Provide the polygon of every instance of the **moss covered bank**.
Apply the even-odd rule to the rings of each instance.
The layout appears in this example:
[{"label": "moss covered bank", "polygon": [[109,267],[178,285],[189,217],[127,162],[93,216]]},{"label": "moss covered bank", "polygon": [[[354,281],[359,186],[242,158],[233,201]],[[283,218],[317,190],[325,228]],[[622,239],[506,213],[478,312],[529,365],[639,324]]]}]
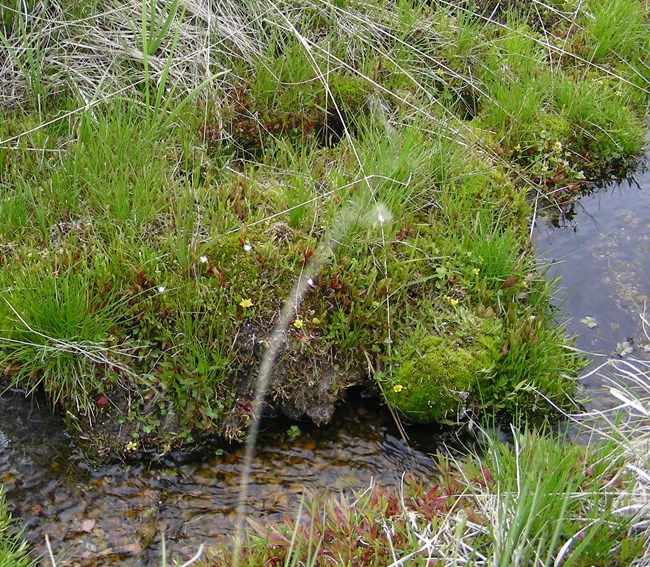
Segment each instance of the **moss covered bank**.
[{"label": "moss covered bank", "polygon": [[[401,416],[420,422],[455,422],[470,414],[504,412],[542,421],[575,407],[577,358],[552,312],[549,284],[535,268],[529,237],[531,220],[544,209],[556,211],[600,174],[631,164],[644,146],[650,73],[647,5],[637,0],[500,4],[496,7],[398,1],[378,2],[210,4],[211,14],[172,0],[148,5],[106,1],[14,4],[0,11],[2,38],[0,152],[0,364],[4,385],[43,390],[64,413],[74,437],[96,456],[128,455],[142,448],[163,452],[208,436],[241,439],[251,418],[253,392],[260,362],[274,335],[280,346],[266,399],[267,407],[325,424],[349,387],[360,385],[376,392]],[[283,304],[301,293],[285,327],[278,327]]]}]

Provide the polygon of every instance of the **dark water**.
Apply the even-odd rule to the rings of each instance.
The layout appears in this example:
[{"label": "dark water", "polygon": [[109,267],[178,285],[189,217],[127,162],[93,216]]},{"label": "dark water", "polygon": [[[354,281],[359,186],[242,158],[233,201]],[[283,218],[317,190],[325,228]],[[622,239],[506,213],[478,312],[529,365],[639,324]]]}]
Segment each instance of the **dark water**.
[{"label": "dark water", "polygon": [[[538,221],[536,225],[536,241],[538,256],[546,263],[550,263],[549,275],[561,278],[556,297],[562,316],[567,319],[568,333],[576,337],[575,347],[590,353],[593,368],[609,358],[617,359],[622,348],[632,348],[627,356],[647,360],[649,349],[641,318],[650,296],[650,169],[639,172],[633,180],[610,184],[587,196],[579,198],[571,209]],[[585,392],[591,399],[591,408],[602,409],[611,405],[607,395],[602,391],[603,381],[597,374],[583,381]],[[586,318],[592,318],[597,325],[590,328]],[[645,319],[650,321],[650,304]]]},{"label": "dark water", "polygon": [[[6,487],[8,502],[26,527],[26,537],[42,551],[48,534],[59,565],[160,565],[161,539],[164,533],[168,554],[188,559],[202,543],[211,544],[233,531],[233,512],[236,508],[243,450],[235,447],[221,455],[209,454],[181,456],[163,463],[91,470],[75,459],[58,418],[14,395],[0,400],[0,483]],[[639,316],[650,293],[650,173],[640,173],[634,183],[613,184],[578,200],[572,210],[538,219],[535,238],[540,257],[551,263],[550,274],[563,277],[556,299],[579,348],[594,353],[594,360],[615,355],[617,344],[632,338],[636,355],[642,355],[643,330]],[[435,476],[436,471],[427,453],[443,441],[432,430],[422,429],[411,432],[421,450],[408,450],[387,412],[358,401],[338,411],[333,427],[319,429],[303,425],[301,435],[292,439],[287,433],[290,423],[276,421],[265,430],[258,444],[251,477],[249,509],[254,515],[279,516],[298,504],[303,490],[361,490],[374,478],[387,485],[397,485],[406,469],[416,476]],[[592,377],[583,384],[595,407],[608,404],[598,377]],[[590,329],[581,319],[593,317],[598,325]]]}]

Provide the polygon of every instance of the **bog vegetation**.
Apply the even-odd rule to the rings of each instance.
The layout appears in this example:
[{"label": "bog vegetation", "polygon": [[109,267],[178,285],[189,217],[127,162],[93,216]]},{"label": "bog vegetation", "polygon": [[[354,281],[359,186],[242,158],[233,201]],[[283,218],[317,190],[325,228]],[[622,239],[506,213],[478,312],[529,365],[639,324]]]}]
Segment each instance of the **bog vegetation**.
[{"label": "bog vegetation", "polygon": [[[65,415],[70,430],[89,456],[124,458],[146,448],[159,454],[209,436],[241,440],[255,412],[254,390],[260,361],[273,339],[280,342],[266,397],[268,407],[325,425],[348,388],[359,385],[380,395],[396,416],[420,423],[458,423],[484,414],[518,416],[528,423],[546,423],[580,407],[575,378],[581,364],[552,308],[552,287],[534,262],[529,236],[535,216],[557,213],[597,177],[630,167],[643,148],[650,88],[648,8],[642,0],[460,2],[401,0],[292,0],[221,2],[79,0],[13,1],[0,6],[0,369],[3,385],[43,391]],[[283,305],[294,293],[291,318],[278,325]],[[415,490],[411,498],[429,501],[438,495]],[[559,542],[562,526],[542,538]]]},{"label": "bog vegetation", "polygon": [[579,364],[551,310],[549,285],[532,260],[529,238],[531,219],[543,208],[557,209],[599,174],[628,165],[643,147],[648,88],[647,14],[642,2],[537,3],[451,6],[441,2],[180,3],[174,2],[5,2],[0,15],[3,118],[0,128],[0,264],[0,363],[5,384],[44,392],[65,412],[70,429],[99,457],[150,447],[162,452],[208,434],[240,440],[250,419],[256,371],[283,306],[296,281],[307,289],[284,332],[266,400],[289,415],[326,423],[348,387],[359,385],[375,390],[398,415],[417,422],[454,422],[486,411],[516,413],[536,422],[576,407],[575,375]]}]

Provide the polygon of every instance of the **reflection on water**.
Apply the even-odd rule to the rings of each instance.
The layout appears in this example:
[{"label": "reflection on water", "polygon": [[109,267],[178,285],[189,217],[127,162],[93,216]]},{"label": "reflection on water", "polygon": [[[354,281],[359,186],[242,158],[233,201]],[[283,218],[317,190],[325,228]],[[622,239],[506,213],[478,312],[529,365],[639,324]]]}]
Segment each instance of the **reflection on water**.
[{"label": "reflection on water", "polygon": [[[576,347],[593,354],[594,365],[609,357],[617,357],[617,345],[625,343],[635,347],[634,356],[643,357],[647,355],[641,348],[645,340],[641,317],[650,293],[650,170],[639,173],[634,181],[609,185],[588,196],[580,198],[572,208],[552,221],[541,219],[536,225],[536,247],[541,261],[551,264],[549,275],[561,277],[557,297],[562,316],[568,318],[568,332],[576,337]],[[601,380],[595,376],[585,381],[586,392],[592,399],[593,407],[603,408],[608,401],[600,392]],[[591,316],[598,325],[591,328],[582,320]]]},{"label": "reflection on water", "polygon": [[[219,538],[232,532],[233,513],[236,508],[243,449],[236,446],[220,455],[201,454],[156,464],[139,464],[126,469],[117,465],[96,472],[73,463],[67,437],[53,433],[61,430],[61,424],[47,412],[32,408],[17,396],[12,399],[0,399],[0,411],[4,433],[0,433],[0,484],[4,485],[15,515],[25,521],[27,537],[43,551],[44,536],[49,535],[56,557],[68,557],[61,564],[82,564],[159,565],[162,534],[168,550],[184,557],[190,557],[202,543],[213,543]],[[361,402],[338,412],[335,426],[321,429],[305,426],[302,434],[294,439],[287,435],[288,423],[277,421],[261,435],[252,468],[249,504],[250,513],[268,516],[280,515],[299,503],[301,493],[306,490],[360,490],[367,486],[371,478],[387,485],[396,486],[406,470],[418,477],[436,475],[431,459],[425,453],[408,449],[384,412],[360,408]]]}]

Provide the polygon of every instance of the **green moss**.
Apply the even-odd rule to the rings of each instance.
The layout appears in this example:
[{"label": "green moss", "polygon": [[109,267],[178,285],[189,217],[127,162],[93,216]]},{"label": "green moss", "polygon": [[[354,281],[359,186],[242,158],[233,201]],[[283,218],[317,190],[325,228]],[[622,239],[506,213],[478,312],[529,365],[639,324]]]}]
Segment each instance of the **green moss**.
[{"label": "green moss", "polygon": [[388,404],[412,421],[426,423],[455,420],[456,416],[475,403],[479,380],[487,376],[498,358],[502,325],[499,319],[492,316],[479,317],[463,306],[450,307],[446,305],[436,308],[422,302],[415,309],[418,324],[413,328],[406,324],[396,336],[395,347],[384,365],[392,367],[392,374],[380,376],[382,389]]},{"label": "green moss", "polygon": [[389,405],[396,409],[410,420],[421,423],[439,422],[445,420],[454,419],[473,395],[479,372],[483,366],[481,358],[471,351],[448,338],[431,335],[420,340],[415,348],[414,356],[404,361],[395,371],[391,380],[384,385],[384,395]]}]

